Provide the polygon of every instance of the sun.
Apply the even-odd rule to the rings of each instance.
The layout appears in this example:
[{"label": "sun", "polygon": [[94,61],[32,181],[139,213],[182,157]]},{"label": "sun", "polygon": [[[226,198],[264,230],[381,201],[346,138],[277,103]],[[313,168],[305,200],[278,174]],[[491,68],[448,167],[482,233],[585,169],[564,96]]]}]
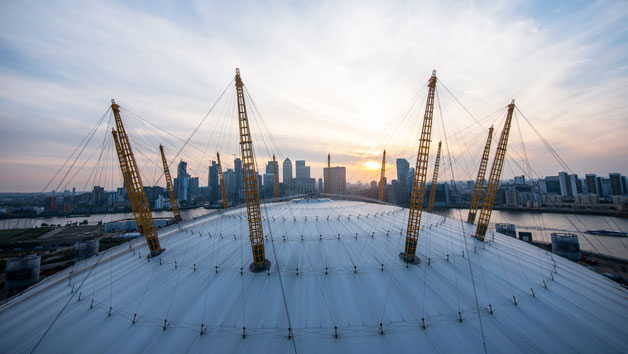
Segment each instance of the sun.
[{"label": "sun", "polygon": [[367,170],[376,170],[380,169],[381,165],[380,164],[372,160],[365,163],[364,164],[364,165]]}]

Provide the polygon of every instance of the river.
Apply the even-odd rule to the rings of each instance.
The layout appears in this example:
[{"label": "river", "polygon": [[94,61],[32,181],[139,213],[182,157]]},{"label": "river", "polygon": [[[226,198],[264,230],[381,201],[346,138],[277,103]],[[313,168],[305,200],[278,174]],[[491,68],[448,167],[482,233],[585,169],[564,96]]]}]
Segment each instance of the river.
[{"label": "river", "polygon": [[[582,249],[626,259],[628,259],[628,237],[615,237],[585,234],[584,231],[591,229],[603,229],[617,231],[628,232],[628,219],[624,219],[605,216],[546,213],[532,213],[526,212],[493,210],[490,228],[494,229],[494,223],[511,223],[516,225],[517,231],[532,231],[533,239],[539,241],[551,242],[551,232],[567,232],[577,234]],[[103,223],[133,217],[132,213],[113,213],[111,214],[96,214],[88,216],[66,217],[29,218],[17,219],[8,219],[0,220],[0,229],[9,229],[38,227],[43,223],[64,225],[85,220],[92,225],[102,221]],[[436,213],[452,218],[466,220],[468,209],[448,209],[446,210],[435,210]],[[183,220],[187,220],[207,214],[215,211],[202,208],[181,210]],[[169,217],[173,215],[170,211],[158,211],[153,213],[153,217]]]},{"label": "river", "polygon": [[[527,212],[494,210],[491,217],[490,229],[494,229],[494,223],[508,223],[515,224],[517,232],[522,231],[532,232],[533,240],[551,242],[551,232],[568,232],[578,235],[581,249],[622,258],[628,259],[628,237],[617,237],[585,234],[584,231],[591,229],[604,229],[614,231],[628,232],[628,219],[605,216],[549,213],[531,213]],[[452,218],[466,220],[469,209],[448,209],[434,211],[438,214]]]},{"label": "river", "polygon": [[[76,222],[80,223],[86,220],[89,225],[95,225],[100,222],[104,223],[133,217],[133,213],[108,213],[106,214],[94,214],[89,216],[57,217],[27,218],[5,219],[0,220],[0,230],[5,229],[17,229],[38,227],[44,223],[48,224],[61,225],[63,226],[67,224]],[[188,220],[216,211],[213,209],[207,209],[200,207],[192,209],[185,209],[180,211],[181,215],[184,220]],[[172,211],[152,211],[153,218],[168,217],[172,217]]]}]

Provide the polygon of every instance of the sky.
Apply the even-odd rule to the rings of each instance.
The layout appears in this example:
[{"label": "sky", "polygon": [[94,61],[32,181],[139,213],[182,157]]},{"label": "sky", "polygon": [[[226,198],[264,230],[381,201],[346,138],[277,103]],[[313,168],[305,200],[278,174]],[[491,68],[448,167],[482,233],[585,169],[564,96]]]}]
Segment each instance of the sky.
[{"label": "sky", "polygon": [[[395,178],[394,158],[408,158],[414,164],[426,96],[425,86],[433,70],[437,70],[439,101],[435,111],[433,141],[443,140],[444,179],[474,179],[489,124],[495,124],[497,140],[508,102],[515,98],[517,106],[503,178],[524,174],[536,178],[564,170],[526,121],[530,122],[575,174],[628,172],[628,3],[624,1],[325,1],[310,2],[284,1],[183,2],[173,1],[83,1],[79,2],[3,1],[0,8],[0,192],[38,192],[55,185],[53,176],[109,107],[112,97],[123,107],[164,130],[159,132],[137,125],[128,132],[135,150],[142,150],[141,141],[152,147],[162,136],[174,170],[180,158],[187,159],[191,172],[207,184],[207,166],[219,147],[227,169],[238,152],[234,91],[229,85],[238,66],[255,106],[252,132],[260,170],[274,152],[278,159],[307,160],[314,177],[321,177],[328,153],[332,153],[332,165],[347,166],[348,181],[366,183],[378,178],[382,150],[388,149],[387,178]],[[107,119],[97,134],[98,142],[87,149],[75,180],[58,185],[81,189],[93,174],[99,147],[113,148],[106,135]],[[144,184],[161,183],[151,167],[145,167]],[[148,146],[139,165],[157,165]],[[180,154],[179,150],[213,105],[212,111]],[[431,147],[430,166],[436,151]]]}]

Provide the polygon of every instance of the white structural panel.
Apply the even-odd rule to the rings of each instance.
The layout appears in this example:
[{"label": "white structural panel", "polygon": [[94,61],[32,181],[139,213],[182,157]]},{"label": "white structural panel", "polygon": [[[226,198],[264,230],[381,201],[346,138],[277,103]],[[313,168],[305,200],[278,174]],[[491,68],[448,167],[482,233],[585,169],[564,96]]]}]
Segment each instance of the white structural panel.
[{"label": "white structural panel", "polygon": [[472,238],[475,226],[425,212],[417,254],[422,262],[418,265],[406,265],[398,256],[403,250],[408,209],[391,206],[350,201],[300,200],[263,205],[262,210],[267,260],[273,262],[269,272],[252,273],[247,269],[252,259],[245,209],[231,209],[160,230],[160,242],[167,250],[157,258],[148,260],[145,242],[139,239],[92,257],[37,284],[0,307],[0,353],[416,353],[602,353],[625,352],[628,348],[628,290],[577,264],[510,237],[490,232],[483,243]]}]

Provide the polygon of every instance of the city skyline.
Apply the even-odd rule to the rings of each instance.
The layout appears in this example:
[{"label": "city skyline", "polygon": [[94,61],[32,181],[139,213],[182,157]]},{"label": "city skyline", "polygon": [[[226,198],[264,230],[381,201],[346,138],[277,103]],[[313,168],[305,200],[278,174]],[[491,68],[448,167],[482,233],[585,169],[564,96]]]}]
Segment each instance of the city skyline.
[{"label": "city skyline", "polygon": [[[347,166],[347,182],[376,180],[383,148],[392,149],[387,166],[393,166],[393,159],[416,156],[416,133],[380,136],[424,83],[432,69],[437,69],[442,82],[474,114],[472,118],[449,96],[451,115],[456,117],[448,127],[450,133],[491,114],[515,98],[523,111],[576,174],[628,173],[626,133],[628,109],[623,102],[628,85],[623,33],[628,15],[628,6],[620,1],[591,4],[545,3],[441,5],[363,3],[358,7],[328,2],[306,5],[278,3],[268,8],[252,3],[233,5],[176,5],[161,3],[148,8],[114,3],[100,4],[60,5],[26,3],[1,5],[5,15],[0,40],[0,117],[5,124],[0,145],[0,192],[39,192],[102,113],[111,97],[119,98],[122,105],[185,139],[233,76],[233,68],[239,65],[267,127],[286,155],[308,160],[315,178],[321,178],[327,152],[332,153],[332,165]],[[535,172],[546,177],[562,170],[529,128],[523,127],[523,140],[514,131],[509,151],[526,153]],[[477,169],[472,154],[464,155],[464,147],[474,151],[482,148],[474,141],[489,125],[485,124],[449,141],[457,180],[469,179]],[[254,136],[259,169],[268,158],[260,139]],[[419,128],[422,117],[420,106],[404,127]],[[521,174],[513,164],[504,170],[505,178]],[[229,24],[235,10],[242,21],[241,28]],[[190,167],[202,181],[207,172]],[[456,26],[449,28],[447,18],[455,19]],[[463,29],[467,36],[451,37]],[[238,151],[236,143],[225,156]],[[395,169],[390,167],[387,177],[390,181]],[[392,146],[399,136],[402,147]],[[496,133],[502,129],[496,116]]]}]

